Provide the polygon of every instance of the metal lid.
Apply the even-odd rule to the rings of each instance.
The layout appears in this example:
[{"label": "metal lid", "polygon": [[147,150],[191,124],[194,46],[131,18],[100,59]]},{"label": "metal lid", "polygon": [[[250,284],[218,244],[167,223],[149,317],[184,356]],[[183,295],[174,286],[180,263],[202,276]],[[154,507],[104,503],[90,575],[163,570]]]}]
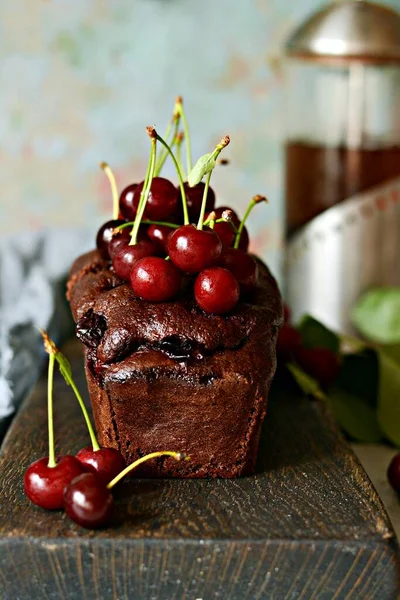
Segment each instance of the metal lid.
[{"label": "metal lid", "polygon": [[315,60],[325,59],[338,61],[349,60],[358,60],[380,62],[400,62],[400,14],[393,9],[362,0],[346,0],[331,4],[314,14],[295,30],[286,44],[287,55]]}]

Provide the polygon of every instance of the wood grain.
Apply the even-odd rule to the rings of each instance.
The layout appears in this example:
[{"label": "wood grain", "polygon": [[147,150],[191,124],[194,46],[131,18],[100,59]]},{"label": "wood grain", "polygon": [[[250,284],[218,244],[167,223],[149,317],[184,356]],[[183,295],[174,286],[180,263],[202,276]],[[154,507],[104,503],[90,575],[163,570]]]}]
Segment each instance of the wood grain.
[{"label": "wood grain", "polygon": [[[46,453],[46,381],[43,377],[13,423],[3,444],[0,465],[0,597],[8,600],[55,599],[102,599],[205,600],[219,598],[232,600],[337,599],[395,599],[399,589],[399,557],[397,543],[382,504],[361,466],[322,406],[286,393],[272,395],[262,441],[257,475],[238,480],[132,480],[122,483],[116,491],[118,509],[112,527],[99,532],[87,531],[70,522],[62,512],[48,513],[30,504],[23,494],[22,474],[30,462]],[[89,442],[84,423],[71,392],[57,376],[55,384],[56,430],[57,447],[60,452],[74,452]],[[71,361],[80,389],[85,389],[80,348],[76,342],[64,348]]]}]

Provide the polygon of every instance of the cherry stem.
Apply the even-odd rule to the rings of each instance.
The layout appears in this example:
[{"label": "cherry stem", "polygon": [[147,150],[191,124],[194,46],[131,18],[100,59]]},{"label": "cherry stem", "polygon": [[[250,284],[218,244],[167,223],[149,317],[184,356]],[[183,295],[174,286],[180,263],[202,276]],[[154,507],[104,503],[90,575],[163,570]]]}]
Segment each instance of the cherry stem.
[{"label": "cherry stem", "polygon": [[56,465],[54,437],[53,407],[53,388],[54,366],[55,358],[53,354],[49,354],[48,377],[48,431],[49,453],[48,468],[54,468]]},{"label": "cherry stem", "polygon": [[106,162],[100,162],[100,166],[103,170],[107,176],[109,180],[111,188],[113,203],[113,219],[117,221],[119,214],[119,196],[116,181],[114,174],[112,170]]},{"label": "cherry stem", "polygon": [[[207,176],[204,189],[200,214],[198,222],[197,229],[203,230],[205,212],[210,181],[213,169],[211,169]],[[218,145],[217,145],[212,153],[212,157],[216,162],[216,160],[223,148],[225,148],[230,142],[229,136],[225,136]]]},{"label": "cherry stem", "polygon": [[154,129],[156,139],[166,148],[174,163],[178,177],[181,194],[184,218],[184,223],[185,225],[189,224],[189,218],[187,206],[186,196],[184,187],[183,178],[179,165],[169,145],[165,141],[164,139],[160,137],[158,133]]},{"label": "cherry stem", "polygon": [[[172,117],[168,123],[167,127],[163,136],[164,139],[167,140],[169,139],[172,129],[173,126],[177,119],[180,119],[180,115],[178,109],[177,101],[175,101]],[[157,173],[162,170],[159,168],[157,163],[156,169],[156,173]],[[171,142],[174,143],[174,137]],[[164,160],[166,159],[167,153],[166,154]]]},{"label": "cherry stem", "polygon": [[71,376],[68,382],[71,386],[80,405],[87,427],[91,441],[93,451],[101,450],[97,440],[90,418],[83,400]]},{"label": "cherry stem", "polygon": [[176,105],[180,115],[182,122],[184,133],[185,139],[186,157],[186,161],[187,173],[190,173],[192,166],[191,149],[191,145],[190,134],[187,120],[185,112],[183,106],[183,100],[181,96],[176,99]]},{"label": "cherry stem", "polygon": [[184,136],[183,132],[179,132],[176,137],[175,140],[176,153],[176,157],[180,170],[186,180],[184,169],[182,163],[181,153],[183,138],[184,140]]},{"label": "cherry stem", "polygon": [[[217,219],[211,219],[210,216],[203,222],[203,226],[205,226],[209,225],[209,223],[213,220],[215,224],[225,222],[227,222],[226,219],[222,218]],[[229,221],[233,226],[234,228],[234,225]],[[235,227],[236,231],[238,230]]]},{"label": "cherry stem", "polygon": [[[140,224],[151,225],[155,225],[166,226],[171,228],[176,229],[180,227],[180,225],[173,223],[162,221],[155,221],[143,219]],[[126,228],[131,227],[134,225],[134,221],[124,223],[114,229],[114,232],[118,232]]]},{"label": "cherry stem", "polygon": [[205,183],[200,214],[198,223],[197,228],[198,229],[203,230],[205,212],[208,193],[210,181],[212,173],[212,169],[208,174]]},{"label": "cherry stem", "polygon": [[[142,190],[140,196],[139,203],[137,208],[137,212],[135,216],[135,220],[136,219],[142,199],[144,193],[146,188],[150,173],[152,161],[152,157],[153,147],[151,146],[149,158],[147,166],[144,180]],[[131,236],[132,236],[134,228],[135,222],[136,221],[133,221],[132,226]]]},{"label": "cherry stem", "polygon": [[[231,221],[229,221],[230,224],[235,234],[239,233],[238,232],[238,229],[235,224]],[[222,219],[223,221],[225,220],[223,219]]]},{"label": "cherry stem", "polygon": [[175,103],[172,116],[168,124],[165,132],[163,137],[165,138],[163,139],[168,139],[170,136],[172,129],[172,127],[174,123],[176,118],[177,112],[176,101]]},{"label": "cherry stem", "polygon": [[[174,111],[173,119],[171,120],[171,126],[174,121],[174,125],[173,135],[172,139],[170,143],[170,149],[175,145],[177,141],[177,137],[180,121],[180,115]],[[168,156],[168,152],[165,148],[157,163],[155,171],[155,176],[158,176],[161,171]],[[164,139],[168,139],[169,135],[169,131],[168,134],[164,135]]]},{"label": "cherry stem", "polygon": [[[210,213],[208,220],[209,223],[208,224],[211,229],[214,229],[215,224],[216,220],[216,214],[214,211]],[[204,226],[204,223],[203,224]]]},{"label": "cherry stem", "polygon": [[234,245],[234,249],[238,249],[239,247],[241,236],[246,222],[251,212],[255,205],[264,202],[268,202],[265,196],[257,195],[252,198],[247,208],[243,218],[238,227],[235,239]]},{"label": "cherry stem", "polygon": [[167,451],[160,451],[151,453],[140,458],[129,465],[122,471],[111,481],[106,485],[107,489],[111,489],[126,475],[137,467],[143,463],[155,458],[163,456],[169,456],[174,458],[178,461],[183,459],[190,460],[189,458],[181,453],[177,452]]},{"label": "cherry stem", "polygon": [[[79,403],[84,416],[91,440],[93,450],[96,451],[100,449],[90,418],[83,400],[73,380],[71,366],[67,358],[60,351],[45,331],[40,330],[44,343],[45,350],[49,355],[50,362],[49,367],[48,389],[49,405],[52,404],[53,374],[54,364],[55,359],[59,366],[61,374],[67,384],[71,386]],[[53,446],[53,457],[54,455],[53,415],[52,405],[49,409],[49,466],[56,466],[50,465],[51,449]],[[50,366],[52,362],[51,373],[50,377]],[[53,439],[50,446],[50,438]],[[51,422],[51,431],[50,428],[50,420]]]},{"label": "cherry stem", "polygon": [[155,129],[148,126],[147,131],[151,139],[151,148],[150,161],[148,170],[141,194],[138,208],[133,227],[129,245],[135,245],[137,242],[137,237],[147,202],[150,193],[153,177],[154,177],[156,161],[156,146],[157,140],[155,136]]}]

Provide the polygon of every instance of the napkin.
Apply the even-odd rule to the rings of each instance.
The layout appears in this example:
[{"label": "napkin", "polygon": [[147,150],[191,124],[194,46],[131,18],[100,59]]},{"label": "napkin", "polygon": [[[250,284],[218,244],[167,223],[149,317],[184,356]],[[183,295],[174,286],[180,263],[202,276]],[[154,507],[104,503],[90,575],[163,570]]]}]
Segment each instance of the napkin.
[{"label": "napkin", "polygon": [[38,232],[26,232],[13,236],[4,236],[0,242],[0,437],[4,434],[7,424],[14,413],[39,376],[45,355],[39,329],[46,329],[57,344],[61,343],[73,332],[73,324],[68,305],[65,299],[65,288],[67,273],[75,257],[93,247],[94,232],[87,230],[52,229]]}]

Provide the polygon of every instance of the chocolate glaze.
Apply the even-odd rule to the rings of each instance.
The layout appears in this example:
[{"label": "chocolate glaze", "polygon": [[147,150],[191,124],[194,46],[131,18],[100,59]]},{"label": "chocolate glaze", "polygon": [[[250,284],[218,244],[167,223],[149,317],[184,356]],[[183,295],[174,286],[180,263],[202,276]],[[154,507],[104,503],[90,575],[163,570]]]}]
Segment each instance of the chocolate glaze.
[{"label": "chocolate glaze", "polygon": [[275,346],[278,329],[282,322],[282,303],[276,283],[266,267],[260,262],[260,284],[252,297],[240,301],[232,313],[223,316],[207,315],[198,308],[192,297],[192,286],[187,287],[175,301],[157,304],[145,302],[135,297],[129,285],[121,281],[97,252],[91,252],[76,260],[70,274],[68,293],[79,337],[85,345],[85,365],[91,401],[100,443],[119,448],[128,462],[146,453],[161,449],[172,449],[190,453],[191,461],[178,463],[172,460],[155,461],[143,468],[142,474],[154,476],[203,477],[232,477],[251,472],[254,468],[261,426],[265,415],[267,394],[276,367]]}]

